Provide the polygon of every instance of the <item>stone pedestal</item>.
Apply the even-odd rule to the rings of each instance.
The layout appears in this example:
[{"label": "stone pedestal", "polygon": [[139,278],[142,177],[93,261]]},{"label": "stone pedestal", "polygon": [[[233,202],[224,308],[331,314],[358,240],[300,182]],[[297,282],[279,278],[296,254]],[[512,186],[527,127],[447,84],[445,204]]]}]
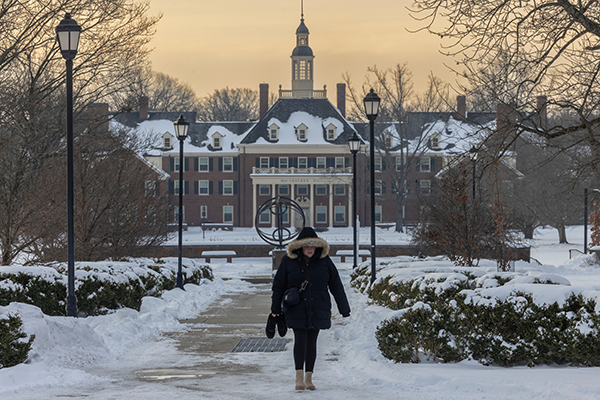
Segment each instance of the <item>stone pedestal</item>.
[{"label": "stone pedestal", "polygon": [[277,270],[281,261],[282,257],[286,254],[286,250],[284,249],[273,249],[272,252],[272,269],[273,271]]}]

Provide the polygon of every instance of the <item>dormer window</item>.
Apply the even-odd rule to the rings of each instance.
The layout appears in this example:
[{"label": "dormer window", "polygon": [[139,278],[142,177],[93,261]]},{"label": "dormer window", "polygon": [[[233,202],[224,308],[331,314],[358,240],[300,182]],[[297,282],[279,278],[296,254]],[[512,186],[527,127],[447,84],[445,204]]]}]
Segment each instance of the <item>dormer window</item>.
[{"label": "dormer window", "polygon": [[303,124],[301,124],[297,129],[297,134],[298,140],[303,141],[307,141],[307,126]]},{"label": "dormer window", "polygon": [[272,141],[276,141],[278,140],[278,136],[279,128],[276,124],[271,124],[269,127],[269,140]]},{"label": "dormer window", "polygon": [[331,124],[329,124],[326,128],[327,135],[327,139],[328,141],[332,141],[335,140],[336,136],[336,129],[335,125]]},{"label": "dormer window", "polygon": [[173,147],[173,140],[172,142],[173,136],[168,132],[167,132],[163,135],[162,140],[163,138],[163,148],[166,149],[172,149]]},{"label": "dormer window", "polygon": [[436,133],[436,134],[433,135],[431,139],[431,149],[434,150],[439,150],[440,148],[440,135]]},{"label": "dormer window", "polygon": [[212,135],[212,145],[213,149],[217,150],[221,150],[222,148],[222,135],[217,132]]},{"label": "dormer window", "polygon": [[385,146],[387,149],[391,149],[392,147],[393,140],[392,139],[392,135],[388,133],[386,135],[385,133],[384,140]]}]

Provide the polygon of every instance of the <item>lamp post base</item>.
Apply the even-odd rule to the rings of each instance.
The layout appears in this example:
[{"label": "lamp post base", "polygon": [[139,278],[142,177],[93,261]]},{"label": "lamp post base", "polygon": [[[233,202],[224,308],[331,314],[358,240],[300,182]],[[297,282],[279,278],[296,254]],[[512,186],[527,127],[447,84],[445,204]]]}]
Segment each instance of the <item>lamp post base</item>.
[{"label": "lamp post base", "polygon": [[69,296],[67,296],[66,305],[66,310],[67,316],[72,317],[78,317],[78,310],[77,306],[76,297],[73,295]]}]

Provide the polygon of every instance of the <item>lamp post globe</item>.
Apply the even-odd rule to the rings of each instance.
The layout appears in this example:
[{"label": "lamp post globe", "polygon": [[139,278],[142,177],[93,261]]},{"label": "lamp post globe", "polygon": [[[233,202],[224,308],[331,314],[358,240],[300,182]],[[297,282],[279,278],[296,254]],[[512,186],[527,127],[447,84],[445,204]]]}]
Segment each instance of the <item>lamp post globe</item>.
[{"label": "lamp post globe", "polygon": [[77,54],[81,27],[72,19],[70,14],[66,13],[64,18],[55,29],[62,57],[66,60],[67,134],[67,209],[68,213],[67,224],[67,237],[68,259],[67,267],[68,277],[68,285],[66,311],[67,316],[77,317],[78,315],[76,296],[74,292],[75,288],[74,245],[74,199],[73,150],[73,60]]},{"label": "lamp post globe", "polygon": [[176,135],[180,142],[179,173],[179,196],[178,219],[178,266],[176,286],[177,287],[183,290],[182,259],[182,234],[183,212],[183,194],[184,188],[183,175],[183,171],[185,167],[184,156],[184,141],[188,134],[189,126],[189,122],[185,121],[183,115],[180,115],[179,119],[173,123]]},{"label": "lamp post globe", "polygon": [[380,103],[381,99],[371,88],[370,91],[363,99],[366,117],[369,121],[370,129],[369,145],[370,151],[370,201],[371,223],[371,285],[373,284],[376,278],[376,249],[375,226],[375,162],[375,148],[374,125],[375,120],[378,116]]},{"label": "lamp post globe", "polygon": [[352,136],[348,141],[349,148],[353,156],[353,216],[353,268],[356,269],[358,264],[358,253],[359,249],[358,236],[357,205],[357,161],[356,156],[360,149],[361,141],[355,131]]}]

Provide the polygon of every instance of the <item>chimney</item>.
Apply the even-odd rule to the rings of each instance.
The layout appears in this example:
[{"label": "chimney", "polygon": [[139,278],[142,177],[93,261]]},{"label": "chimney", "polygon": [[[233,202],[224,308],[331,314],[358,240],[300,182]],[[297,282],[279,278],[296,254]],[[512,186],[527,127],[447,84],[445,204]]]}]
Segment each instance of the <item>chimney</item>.
[{"label": "chimney", "polygon": [[267,83],[263,83],[259,85],[259,119],[260,119],[265,115],[268,110],[269,90],[269,86]]},{"label": "chimney", "polygon": [[538,114],[539,118],[539,128],[544,130],[547,129],[547,96],[541,95],[543,96],[537,96],[536,99],[537,101],[536,110]]},{"label": "chimney", "polygon": [[345,119],[346,116],[346,87],[345,83],[338,83],[337,86],[337,107],[340,112]]},{"label": "chimney", "polygon": [[108,121],[109,107],[108,103],[94,103],[89,106],[89,120],[88,125],[92,130],[100,132],[108,132]]},{"label": "chimney", "polygon": [[457,96],[457,111],[458,117],[462,119],[466,118],[466,98],[464,95],[461,95]]},{"label": "chimney", "polygon": [[148,118],[149,106],[149,99],[147,96],[143,96],[140,98],[139,107],[140,105],[139,114],[139,118],[140,120],[144,120]]},{"label": "chimney", "polygon": [[496,119],[497,131],[495,137],[495,143],[499,146],[498,151],[506,149],[509,144],[515,139],[516,133],[516,116],[517,116],[515,104],[514,103],[509,105],[505,104],[497,104],[496,109]]}]

